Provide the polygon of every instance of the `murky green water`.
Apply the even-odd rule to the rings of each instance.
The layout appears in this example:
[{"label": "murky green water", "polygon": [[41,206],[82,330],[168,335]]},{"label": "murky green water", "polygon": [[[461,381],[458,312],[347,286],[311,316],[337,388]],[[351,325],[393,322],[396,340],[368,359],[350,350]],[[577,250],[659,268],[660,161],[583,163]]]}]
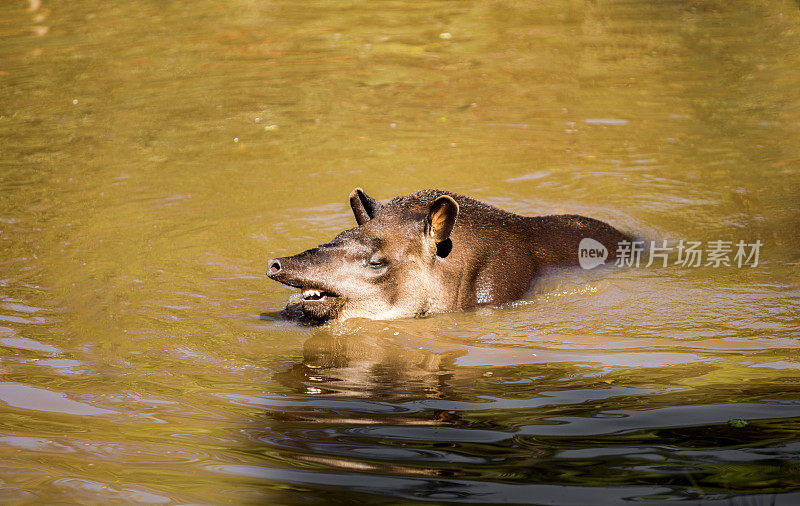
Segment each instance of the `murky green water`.
[{"label": "murky green water", "polygon": [[[0,502],[298,503],[316,500],[381,502],[436,501],[584,504],[680,500],[706,504],[791,504],[800,501],[800,142],[800,11],[793,1],[491,1],[349,2],[229,1],[116,3],[12,0],[0,6]],[[657,267],[556,273],[541,280],[527,301],[506,308],[387,322],[355,321],[319,328],[300,326],[277,316],[292,290],[265,279],[266,260],[315,246],[354,224],[345,198],[356,185],[381,200],[427,187],[447,188],[523,214],[578,213],[603,219],[647,239],[763,242],[757,267]]]}]

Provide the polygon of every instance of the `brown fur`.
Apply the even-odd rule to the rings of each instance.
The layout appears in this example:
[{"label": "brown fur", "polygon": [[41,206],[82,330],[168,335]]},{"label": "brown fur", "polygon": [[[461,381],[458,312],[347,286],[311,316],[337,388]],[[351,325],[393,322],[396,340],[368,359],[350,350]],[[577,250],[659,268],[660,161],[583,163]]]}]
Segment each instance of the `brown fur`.
[{"label": "brown fur", "polygon": [[292,286],[320,289],[338,296],[322,302],[301,302],[305,315],[317,320],[354,317],[381,319],[424,315],[428,313],[461,310],[483,305],[497,305],[521,298],[542,269],[549,266],[577,265],[578,245],[582,238],[591,237],[606,246],[613,260],[618,243],[629,238],[606,223],[590,218],[574,215],[527,217],[510,213],[462,195],[438,190],[425,190],[393,199],[382,205],[357,188],[351,193],[350,202],[359,226],[341,233],[329,243],[293,256],[270,261],[269,277]]}]

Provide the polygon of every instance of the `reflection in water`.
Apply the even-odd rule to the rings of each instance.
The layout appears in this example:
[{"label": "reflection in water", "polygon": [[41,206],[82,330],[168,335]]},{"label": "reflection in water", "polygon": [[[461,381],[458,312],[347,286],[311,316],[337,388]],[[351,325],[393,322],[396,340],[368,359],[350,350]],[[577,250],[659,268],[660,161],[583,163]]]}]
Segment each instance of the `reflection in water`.
[{"label": "reflection in water", "polygon": [[[2,503],[242,503],[455,501],[572,504],[686,501],[708,504],[793,504],[800,501],[798,331],[800,327],[798,95],[800,16],[796,3],[775,0],[480,2],[343,3],[234,0],[191,5],[140,0],[103,7],[80,1],[0,2],[0,474]],[[279,315],[292,291],[265,279],[265,260],[317,245],[353,223],[345,198],[356,185],[383,199],[430,187],[446,188],[524,215],[574,213],[596,217],[648,240],[762,241],[758,268],[681,267],[560,271],[542,278],[525,300],[501,308],[386,322],[354,320],[321,327],[302,326]]]},{"label": "reflection in water", "polygon": [[411,390],[417,393],[425,392],[425,397],[438,398],[447,397],[447,392],[440,391],[444,378],[453,374],[455,358],[465,352],[455,348],[450,351],[435,351],[421,347],[413,348],[406,343],[400,343],[384,330],[379,335],[369,332],[349,333],[328,332],[326,328],[304,343],[303,350],[304,361],[285,373],[277,375],[275,379],[291,388],[310,393],[362,396],[367,395],[379,398],[391,399]]},{"label": "reflection in water", "polygon": [[[256,465],[230,465],[213,467],[215,472],[304,485],[310,484],[410,499],[495,501],[535,493],[540,504],[584,504],[592,494],[610,504],[630,500],[664,500],[689,497],[727,504],[719,489],[749,491],[741,486],[755,476],[773,486],[791,483],[797,441],[771,420],[800,418],[800,402],[702,403],[721,384],[708,385],[707,393],[678,387],[630,387],[631,380],[644,374],[640,367],[611,368],[584,365],[580,380],[574,376],[575,363],[476,367],[456,367],[453,363],[476,349],[435,338],[401,336],[404,323],[364,322],[356,328],[323,328],[305,342],[302,361],[274,377],[293,392],[277,396],[234,396],[232,402],[266,410],[272,431],[252,430],[250,439],[293,460],[315,465],[315,472]],[[677,381],[707,371],[675,366],[672,373]],[[740,387],[735,395],[756,400],[763,396],[757,388]],[[767,451],[757,448],[762,440],[784,440]],[[774,495],[751,496],[754,501],[774,502]],[[488,358],[501,350],[488,348],[482,351]],[[680,403],[687,395],[693,399],[687,406]],[[640,487],[624,486],[634,479]],[[705,486],[696,483],[699,475]]]}]

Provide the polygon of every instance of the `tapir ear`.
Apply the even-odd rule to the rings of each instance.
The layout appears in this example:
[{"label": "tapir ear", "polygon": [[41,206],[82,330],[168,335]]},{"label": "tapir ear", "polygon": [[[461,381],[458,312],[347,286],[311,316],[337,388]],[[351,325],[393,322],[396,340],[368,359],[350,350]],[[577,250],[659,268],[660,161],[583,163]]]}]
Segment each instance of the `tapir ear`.
[{"label": "tapir ear", "polygon": [[442,195],[434,200],[430,207],[426,225],[426,232],[437,244],[448,239],[454,227],[459,210],[459,206],[454,199],[446,195]]},{"label": "tapir ear", "polygon": [[371,219],[381,210],[382,206],[379,202],[366,194],[365,194],[361,188],[356,188],[349,194],[349,201],[355,216],[357,224],[361,225]]}]

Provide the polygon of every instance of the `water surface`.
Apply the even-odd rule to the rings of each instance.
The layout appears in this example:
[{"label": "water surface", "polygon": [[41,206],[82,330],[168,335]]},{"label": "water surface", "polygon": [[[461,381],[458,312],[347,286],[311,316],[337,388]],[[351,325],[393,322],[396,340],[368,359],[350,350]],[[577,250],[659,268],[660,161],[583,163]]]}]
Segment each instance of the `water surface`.
[{"label": "water surface", "polygon": [[[13,1],[0,4],[0,499],[5,503],[98,502],[280,504],[325,500],[540,503],[569,504],[687,501],[693,504],[792,504],[800,501],[800,238],[800,121],[800,15],[796,1],[739,1],[373,2],[205,1],[188,4],[153,2]],[[355,185],[381,200],[429,187],[449,189],[522,214],[580,213],[608,221],[647,240],[762,242],[758,266],[643,267],[553,272],[542,278],[524,301],[501,308],[386,322],[353,320],[321,327],[303,327],[278,315],[293,291],[265,278],[266,260],[312,247],[355,224],[345,199]]]}]

